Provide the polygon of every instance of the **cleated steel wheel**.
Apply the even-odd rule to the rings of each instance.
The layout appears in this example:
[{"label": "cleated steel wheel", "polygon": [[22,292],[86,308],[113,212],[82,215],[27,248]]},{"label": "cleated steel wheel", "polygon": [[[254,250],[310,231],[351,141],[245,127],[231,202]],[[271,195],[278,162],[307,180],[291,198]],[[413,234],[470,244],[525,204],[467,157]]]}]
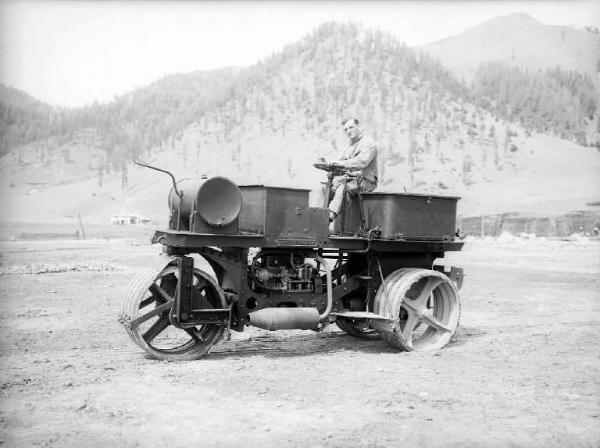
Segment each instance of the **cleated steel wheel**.
[{"label": "cleated steel wheel", "polygon": [[[131,281],[123,305],[122,313],[119,320],[125,327],[132,340],[153,358],[164,360],[193,360],[203,357],[221,339],[226,327],[212,324],[200,325],[185,329],[176,328],[171,323],[169,317],[178,281],[178,266],[168,265],[158,272],[149,269],[142,272]],[[195,292],[200,295],[215,308],[228,308],[221,290],[213,277],[198,269],[194,269],[194,282]]]},{"label": "cleated steel wheel", "polygon": [[389,275],[379,289],[375,298],[374,312],[387,318],[396,320],[393,325],[387,324],[378,329],[382,338],[391,345],[406,351],[421,350],[433,350],[442,348],[448,343],[458,327],[460,315],[460,305],[458,292],[453,282],[443,273],[431,270],[411,268],[396,270]]},{"label": "cleated steel wheel", "polygon": [[380,339],[379,332],[369,327],[369,325],[362,320],[345,319],[345,318],[338,317],[335,322],[339,328],[348,334],[354,337],[367,340]]}]

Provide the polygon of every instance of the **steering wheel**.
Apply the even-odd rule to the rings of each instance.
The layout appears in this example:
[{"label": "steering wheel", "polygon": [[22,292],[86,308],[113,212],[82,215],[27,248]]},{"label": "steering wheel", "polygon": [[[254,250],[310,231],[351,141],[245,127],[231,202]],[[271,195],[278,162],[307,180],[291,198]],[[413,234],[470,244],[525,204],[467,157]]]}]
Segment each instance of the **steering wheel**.
[{"label": "steering wheel", "polygon": [[347,171],[343,166],[336,163],[330,163],[318,162],[313,164],[313,167],[328,172],[332,172],[336,175],[342,175],[346,173]]}]

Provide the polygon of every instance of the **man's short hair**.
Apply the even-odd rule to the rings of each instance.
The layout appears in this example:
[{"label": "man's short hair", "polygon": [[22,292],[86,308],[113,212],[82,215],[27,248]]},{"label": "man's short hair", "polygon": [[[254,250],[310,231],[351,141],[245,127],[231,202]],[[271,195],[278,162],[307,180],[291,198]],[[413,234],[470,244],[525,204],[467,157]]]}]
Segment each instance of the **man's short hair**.
[{"label": "man's short hair", "polygon": [[354,124],[358,126],[359,124],[359,122],[357,118],[351,117],[350,118],[344,119],[341,123],[342,127],[343,126],[349,121],[353,121]]}]

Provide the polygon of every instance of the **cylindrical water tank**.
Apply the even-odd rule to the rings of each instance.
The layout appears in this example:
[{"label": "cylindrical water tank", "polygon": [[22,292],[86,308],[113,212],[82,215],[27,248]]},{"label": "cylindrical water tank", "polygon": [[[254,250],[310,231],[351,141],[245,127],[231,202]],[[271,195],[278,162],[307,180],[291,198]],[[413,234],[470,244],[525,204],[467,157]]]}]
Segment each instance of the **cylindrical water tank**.
[{"label": "cylindrical water tank", "polygon": [[178,211],[180,218],[187,221],[194,210],[209,226],[222,227],[232,223],[238,216],[241,210],[242,196],[240,189],[231,181],[224,177],[214,177],[203,181],[187,180],[178,183],[178,190],[184,194],[181,200],[172,188],[169,194],[168,201],[170,209]]}]

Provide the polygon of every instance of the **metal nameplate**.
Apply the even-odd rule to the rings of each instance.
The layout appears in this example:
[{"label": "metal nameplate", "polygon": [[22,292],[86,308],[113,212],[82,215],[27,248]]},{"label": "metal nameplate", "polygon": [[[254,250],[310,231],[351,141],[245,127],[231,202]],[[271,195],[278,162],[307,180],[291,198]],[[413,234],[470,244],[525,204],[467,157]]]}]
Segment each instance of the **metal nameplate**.
[{"label": "metal nameplate", "polygon": [[394,239],[398,239],[408,241],[453,241],[454,237],[447,235],[430,235],[432,234],[427,235],[423,234],[424,235],[414,234],[397,234]]},{"label": "metal nameplate", "polygon": [[275,244],[278,246],[305,246],[312,247],[316,246],[317,242],[315,239],[307,239],[287,238],[276,239]]}]

